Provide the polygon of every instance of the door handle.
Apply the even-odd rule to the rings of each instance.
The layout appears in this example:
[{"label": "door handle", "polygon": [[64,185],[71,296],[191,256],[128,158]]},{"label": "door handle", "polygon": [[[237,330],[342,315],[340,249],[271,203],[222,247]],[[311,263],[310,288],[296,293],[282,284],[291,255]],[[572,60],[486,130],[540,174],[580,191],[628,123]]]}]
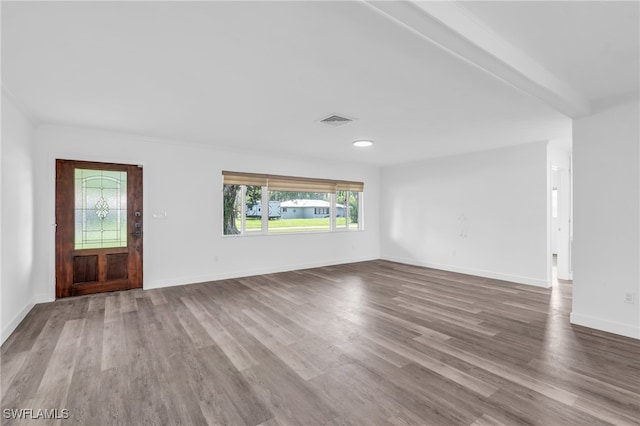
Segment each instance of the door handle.
[{"label": "door handle", "polygon": [[142,233],[141,231],[135,231],[133,234],[133,236],[138,237],[140,237]]}]

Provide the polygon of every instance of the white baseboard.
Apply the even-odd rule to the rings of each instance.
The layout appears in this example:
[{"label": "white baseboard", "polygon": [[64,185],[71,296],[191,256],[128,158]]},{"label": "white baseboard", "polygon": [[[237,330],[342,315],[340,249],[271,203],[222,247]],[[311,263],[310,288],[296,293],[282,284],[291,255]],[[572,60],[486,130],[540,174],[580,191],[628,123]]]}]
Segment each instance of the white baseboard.
[{"label": "white baseboard", "polygon": [[182,285],[229,279],[239,278],[258,275],[285,272],[304,269],[367,261],[375,260],[379,257],[355,257],[347,259],[337,259],[330,261],[308,262],[310,263],[281,265],[273,267],[269,267],[250,269],[235,270],[222,273],[196,276],[187,276],[163,280],[154,280],[144,283],[143,288],[146,290]]},{"label": "white baseboard", "polygon": [[14,331],[36,304],[40,303],[49,302],[49,297],[45,294],[34,295],[30,301],[26,303],[23,307],[13,318],[8,324],[3,324],[2,330],[0,332],[0,344],[3,344],[7,339]]},{"label": "white baseboard", "polygon": [[431,268],[453,272],[467,274],[487,278],[500,280],[540,287],[547,288],[551,287],[551,283],[547,280],[536,278],[509,274],[470,268],[457,267],[457,266],[427,262],[409,258],[404,258],[392,256],[383,256],[382,259],[411,265]]},{"label": "white baseboard", "polygon": [[570,317],[570,323],[598,330],[620,335],[636,339],[640,339],[640,324],[629,324],[616,322],[604,319],[582,314],[574,312],[571,312]]}]

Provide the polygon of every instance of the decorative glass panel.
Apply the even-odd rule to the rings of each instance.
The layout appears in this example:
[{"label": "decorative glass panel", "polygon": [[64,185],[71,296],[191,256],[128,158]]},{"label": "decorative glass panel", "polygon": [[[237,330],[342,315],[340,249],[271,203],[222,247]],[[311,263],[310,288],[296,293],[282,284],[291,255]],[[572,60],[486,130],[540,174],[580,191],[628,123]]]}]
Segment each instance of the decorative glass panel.
[{"label": "decorative glass panel", "polygon": [[127,247],[127,171],[114,171],[75,169],[75,249],[85,249],[123,247]]}]

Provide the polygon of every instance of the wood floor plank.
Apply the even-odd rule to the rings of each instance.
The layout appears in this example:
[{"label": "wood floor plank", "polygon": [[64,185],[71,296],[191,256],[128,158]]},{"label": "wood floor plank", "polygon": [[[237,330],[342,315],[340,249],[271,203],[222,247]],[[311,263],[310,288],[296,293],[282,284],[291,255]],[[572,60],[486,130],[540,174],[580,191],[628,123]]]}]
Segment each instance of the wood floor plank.
[{"label": "wood floor plank", "polygon": [[630,415],[621,413],[619,409],[613,408],[606,404],[590,399],[589,400],[578,397],[578,399],[573,403],[572,407],[601,421],[615,425],[633,424],[640,420],[640,410],[635,410],[635,414],[632,411]]},{"label": "wood floor plank", "polygon": [[370,335],[367,338],[408,359],[446,378],[486,397],[488,397],[499,389],[496,386],[482,381],[444,363],[429,357],[401,343],[392,341],[382,336]]},{"label": "wood floor plank", "polygon": [[336,411],[320,398],[308,384],[278,359],[271,358],[263,361],[260,366],[252,367],[241,372],[261,401],[283,424],[312,425],[319,425],[327,423],[338,416]]},{"label": "wood floor plank", "polygon": [[447,345],[432,341],[427,341],[421,337],[416,337],[415,341],[423,341],[431,347],[449,355],[460,359],[527,388],[533,390],[565,404],[570,405],[574,403],[577,397],[576,395],[572,393],[559,388],[551,384],[541,381],[522,372],[495,361],[480,357],[467,351],[452,347]]},{"label": "wood floor plank", "polygon": [[[122,338],[125,332],[125,325],[121,314],[118,309],[117,315],[110,315],[110,319],[105,316],[104,323],[103,336],[101,358],[102,356],[102,372],[112,368],[116,368],[127,363],[127,348],[126,343]],[[110,303],[116,303],[114,301]]]},{"label": "wood floor plank", "polygon": [[506,426],[505,424],[500,422],[497,420],[486,414],[483,414],[480,418],[475,421],[474,422],[471,426]]},{"label": "wood floor plank", "polygon": [[238,370],[243,370],[257,364],[257,362],[237,340],[212,316],[205,309],[200,303],[191,298],[181,298],[187,307],[202,325],[213,340],[225,353],[234,364]]},{"label": "wood floor plank", "polygon": [[[6,390],[2,400],[2,407],[15,408],[19,408],[21,401],[29,400],[33,398],[37,395],[37,390],[48,365],[51,356],[56,346],[61,333],[68,317],[67,307],[69,303],[61,303],[49,310],[40,310],[41,313],[46,311],[47,321],[31,346],[27,359],[24,361],[22,369],[19,373],[15,375],[12,382],[6,383],[3,376],[3,388]],[[11,348],[7,348],[5,352],[11,352]],[[16,343],[21,339],[15,339]]]},{"label": "wood floor plank", "polygon": [[274,416],[261,400],[244,375],[236,370],[222,351],[216,346],[202,348],[195,353],[195,362],[198,366],[191,369],[196,372],[192,386],[196,395],[200,402],[200,407],[209,424],[259,424]]},{"label": "wood floor plank", "polygon": [[[565,366],[554,363],[544,363],[536,358],[527,364],[536,374],[551,376],[555,382],[567,388],[575,387],[580,389],[584,394],[589,396],[589,401],[608,401],[602,410],[612,410],[617,412],[634,411],[638,415],[634,417],[640,418],[640,400],[637,393],[618,386],[614,383],[609,383],[595,379]],[[574,405],[579,403],[578,399]]]},{"label": "wood floor plank", "polygon": [[108,297],[104,294],[100,294],[89,298],[89,302],[88,311],[90,312],[104,310],[105,308],[106,297]]},{"label": "wood floor plank", "polygon": [[42,408],[61,408],[66,406],[67,397],[73,373],[76,366],[76,359],[78,355],[78,349],[86,319],[73,319],[65,322],[56,346],[50,358],[45,372],[38,388],[37,394],[32,400],[33,407]]},{"label": "wood floor plank", "polygon": [[453,425],[496,426],[528,424],[545,425],[640,425],[640,341],[570,324],[572,283],[559,280],[550,290],[462,274],[379,260],[158,289],[88,295],[37,305],[0,348],[1,408],[6,409],[69,409],[70,419],[21,421],[3,418],[3,424],[73,425],[193,424],[282,426],[287,425]]},{"label": "wood floor plank", "polygon": [[153,306],[151,302],[138,300],[138,312],[127,313],[125,318],[139,319],[138,328],[144,324],[150,323],[158,325],[147,329],[143,337],[138,341],[145,342],[143,350],[149,353],[130,358],[136,360],[128,365],[129,369],[135,368],[137,363],[148,363],[149,373],[144,372],[139,376],[153,378],[154,384],[153,389],[162,390],[152,392],[150,397],[142,395],[139,403],[128,403],[125,407],[130,423],[137,424],[145,423],[145,419],[138,417],[142,414],[135,408],[142,403],[149,404],[149,399],[162,406],[166,407],[167,418],[162,422],[172,424],[202,424],[206,422],[197,400],[193,396],[192,380],[194,380],[191,374],[195,363],[191,361],[194,355],[184,350],[189,345],[190,340],[168,304]]},{"label": "wood floor plank", "polygon": [[185,306],[178,306],[175,310],[176,316],[190,338],[196,348],[200,349],[206,346],[211,346],[216,344],[199,321],[195,318],[190,310]]},{"label": "wood floor plank", "polygon": [[[336,423],[343,424],[376,424],[382,419],[390,417],[402,409],[395,402],[380,392],[380,388],[373,386],[375,378],[370,376],[363,380],[357,380],[358,375],[366,376],[366,372],[362,367],[351,364],[338,369],[331,374],[322,375],[310,381],[310,385],[322,400],[329,404],[338,414]],[[373,405],[372,401],[379,401]],[[356,372],[357,368],[362,371]]]},{"label": "wood floor plank", "polygon": [[450,336],[436,331],[420,325],[393,315],[391,315],[381,310],[364,306],[363,311],[371,314],[388,320],[392,322],[400,325],[404,327],[408,330],[413,331],[421,335],[427,336],[440,340],[448,340]]},{"label": "wood floor plank", "polygon": [[[296,336],[285,328],[261,313],[260,310],[252,309],[250,310],[243,310],[244,314],[255,322],[257,327],[267,329],[269,334],[272,339],[285,346],[292,344],[296,341]],[[255,329],[256,327],[249,327],[248,329]]]},{"label": "wood floor plank", "polygon": [[125,313],[137,310],[137,304],[135,295],[141,290],[132,290],[128,291],[124,291],[120,292],[118,296],[120,307],[120,312]]},{"label": "wood floor plank", "polygon": [[105,323],[115,322],[122,319],[122,313],[120,309],[120,299],[117,295],[111,294],[105,298]]},{"label": "wood floor plank", "polygon": [[317,368],[310,362],[299,354],[294,348],[280,341],[267,330],[260,326],[247,328],[247,331],[272,352],[294,372],[304,380],[308,380],[324,373]]},{"label": "wood floor plank", "polygon": [[29,351],[24,351],[22,352],[15,353],[10,356],[2,356],[0,370],[2,375],[0,383],[2,388],[0,398],[4,398],[7,390],[8,390],[8,384],[12,383],[14,379],[21,371],[25,362],[29,355]]},{"label": "wood floor plank", "polygon": [[98,407],[91,403],[100,396],[100,377],[102,369],[102,360],[104,317],[104,309],[98,310],[89,309],[82,334],[75,367],[69,389],[66,407],[73,415],[70,420],[76,424],[85,424],[99,417]]},{"label": "wood floor plank", "polygon": [[52,312],[55,308],[49,304],[40,304],[35,306],[27,317],[21,322],[13,333],[7,338],[0,351],[1,359],[10,358],[12,354],[32,350],[33,346],[37,341],[38,336],[42,331],[51,316]]}]

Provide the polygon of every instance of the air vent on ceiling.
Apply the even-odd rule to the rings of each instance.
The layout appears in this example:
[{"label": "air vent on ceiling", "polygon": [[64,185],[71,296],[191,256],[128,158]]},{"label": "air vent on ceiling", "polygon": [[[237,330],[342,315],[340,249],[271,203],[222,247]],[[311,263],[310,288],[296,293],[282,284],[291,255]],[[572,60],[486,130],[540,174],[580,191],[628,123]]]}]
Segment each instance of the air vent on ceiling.
[{"label": "air vent on ceiling", "polygon": [[334,114],[320,120],[320,124],[321,123],[333,126],[341,126],[352,122],[355,120],[346,117]]}]

